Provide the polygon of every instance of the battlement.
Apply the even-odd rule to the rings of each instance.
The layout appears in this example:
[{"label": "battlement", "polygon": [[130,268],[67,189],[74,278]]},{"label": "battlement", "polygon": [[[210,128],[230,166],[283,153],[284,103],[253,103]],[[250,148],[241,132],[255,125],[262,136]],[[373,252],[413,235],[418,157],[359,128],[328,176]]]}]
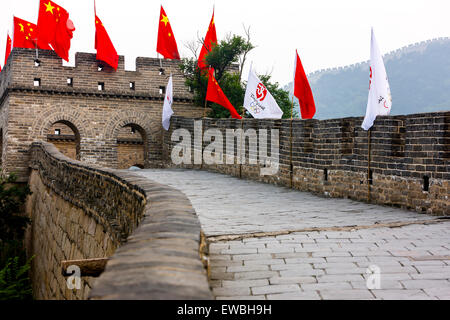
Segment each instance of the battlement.
[{"label": "battlement", "polygon": [[124,65],[124,56],[119,56],[119,63],[117,71],[96,59],[96,53],[75,53],[75,67],[63,66],[62,61],[53,51],[45,50],[38,50],[36,59],[36,50],[32,49],[14,48],[5,66],[0,75],[0,97],[3,97],[7,89],[18,90],[53,91],[51,93],[94,94],[124,96],[128,98],[153,99],[163,99],[169,76],[173,75],[174,100],[192,101],[192,94],[185,85],[185,80],[180,70],[178,61],[154,58],[140,57],[136,58],[136,71],[126,71]]},{"label": "battlement", "polygon": [[[446,43],[450,42],[450,37],[441,37],[428,40],[414,43],[395,50],[389,52],[383,55],[383,59],[385,63],[390,60],[401,55],[416,51],[421,51],[425,50],[428,45],[435,43]],[[331,74],[343,71],[353,70],[357,68],[368,68],[370,60],[359,62],[345,66],[327,68],[314,71],[308,74],[308,77],[312,77],[317,78],[325,74]]]}]

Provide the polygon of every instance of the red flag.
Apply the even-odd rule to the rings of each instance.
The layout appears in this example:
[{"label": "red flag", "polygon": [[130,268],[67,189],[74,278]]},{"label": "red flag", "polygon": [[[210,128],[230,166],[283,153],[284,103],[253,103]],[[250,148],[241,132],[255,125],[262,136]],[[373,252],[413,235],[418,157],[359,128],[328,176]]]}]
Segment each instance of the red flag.
[{"label": "red flag", "polygon": [[294,94],[299,100],[300,104],[300,108],[302,119],[312,119],[316,111],[315,104],[311,89],[297,51],[296,52],[296,56],[294,82]]},{"label": "red flag", "polygon": [[208,66],[205,61],[205,57],[217,44],[217,38],[215,25],[214,18],[214,10],[213,13],[211,21],[209,25],[207,33],[205,37],[204,42],[202,46],[198,60],[198,67],[202,70],[204,70],[208,68]]},{"label": "red flag", "polygon": [[11,46],[12,42],[10,37],[8,33],[7,36],[6,47],[5,56],[5,60],[4,65],[5,67],[9,56],[11,52]]},{"label": "red flag", "polygon": [[103,24],[96,14],[95,17],[95,24],[96,30],[95,43],[95,47],[97,51],[97,57],[96,55],[97,60],[103,61],[109,65],[116,70],[118,67],[119,57],[115,48]]},{"label": "red flag", "polygon": [[49,0],[40,0],[39,14],[37,28],[38,26],[38,44],[50,44],[58,55],[58,56],[67,61],[68,61],[68,55],[70,48],[70,42],[73,36],[73,32],[75,28],[72,21],[69,18],[69,13],[64,8]]},{"label": "red flag", "polygon": [[206,100],[216,103],[224,107],[230,111],[232,118],[241,119],[241,116],[237,112],[224,93],[221,89],[219,85],[214,76],[214,69],[210,67],[209,74],[207,91]]},{"label": "red flag", "polygon": [[159,22],[158,36],[157,43],[157,52],[164,56],[167,59],[171,59],[180,60],[180,56],[178,50],[176,41],[168,18],[162,6],[161,6]]},{"label": "red flag", "polygon": [[[34,24],[25,20],[15,17],[14,18],[14,34],[13,47],[26,48],[36,48],[36,43],[38,34],[37,31],[37,26]],[[38,46],[39,49],[51,50],[51,48],[48,44],[44,43],[39,43]]]}]

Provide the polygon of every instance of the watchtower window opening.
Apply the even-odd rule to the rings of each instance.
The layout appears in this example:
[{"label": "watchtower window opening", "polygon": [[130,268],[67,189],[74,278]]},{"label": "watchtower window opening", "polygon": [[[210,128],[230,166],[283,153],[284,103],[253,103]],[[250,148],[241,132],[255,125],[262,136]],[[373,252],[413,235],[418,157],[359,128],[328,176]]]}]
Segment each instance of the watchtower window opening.
[{"label": "watchtower window opening", "polygon": [[105,86],[104,82],[99,82],[98,85],[98,91],[104,91],[105,87]]},{"label": "watchtower window opening", "polygon": [[104,65],[98,65],[98,69],[97,69],[99,72],[102,71],[104,67],[102,66]]},{"label": "watchtower window opening", "polygon": [[160,86],[159,89],[159,94],[163,95],[164,93],[165,95],[165,90],[166,90],[165,86]]},{"label": "watchtower window opening", "polygon": [[159,71],[159,75],[164,75],[165,74],[165,70],[162,68],[160,68]]},{"label": "watchtower window opening", "polygon": [[423,179],[423,191],[424,191],[428,192],[429,190],[429,178],[428,176],[424,176]]},{"label": "watchtower window opening", "polygon": [[35,59],[34,62],[35,67],[40,67],[41,61],[39,59]]},{"label": "watchtower window opening", "polygon": [[55,135],[61,135],[61,129],[55,129],[54,132]]},{"label": "watchtower window opening", "polygon": [[67,85],[71,87],[73,86],[73,78],[67,78]]},{"label": "watchtower window opening", "polygon": [[135,82],[131,82],[129,83],[130,89],[131,90],[133,90],[134,92],[135,88]]},{"label": "watchtower window opening", "polygon": [[136,129],[133,127],[131,127],[131,133],[134,134],[136,133]]},{"label": "watchtower window opening", "polygon": [[328,181],[328,171],[329,170],[325,169],[323,171],[323,177],[324,181]]},{"label": "watchtower window opening", "polygon": [[41,79],[39,78],[34,78],[34,86],[37,87],[41,86]]}]

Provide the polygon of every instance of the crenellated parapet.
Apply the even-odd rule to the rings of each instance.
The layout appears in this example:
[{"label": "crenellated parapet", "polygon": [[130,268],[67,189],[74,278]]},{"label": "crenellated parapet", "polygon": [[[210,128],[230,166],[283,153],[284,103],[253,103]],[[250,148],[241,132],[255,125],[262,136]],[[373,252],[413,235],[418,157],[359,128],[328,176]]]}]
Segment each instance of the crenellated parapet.
[{"label": "crenellated parapet", "polygon": [[183,101],[192,101],[193,95],[185,85],[185,80],[179,68],[179,61],[151,58],[137,57],[136,62],[136,71],[126,71],[124,65],[124,56],[119,56],[119,65],[117,71],[96,59],[96,54],[90,53],[75,53],[75,67],[64,66],[61,59],[52,51],[46,50],[37,50],[30,49],[14,48],[0,76],[0,97],[4,96],[6,89],[15,90],[50,91],[56,94],[88,94],[114,96],[130,98],[163,100],[169,76],[173,75],[174,100]]}]

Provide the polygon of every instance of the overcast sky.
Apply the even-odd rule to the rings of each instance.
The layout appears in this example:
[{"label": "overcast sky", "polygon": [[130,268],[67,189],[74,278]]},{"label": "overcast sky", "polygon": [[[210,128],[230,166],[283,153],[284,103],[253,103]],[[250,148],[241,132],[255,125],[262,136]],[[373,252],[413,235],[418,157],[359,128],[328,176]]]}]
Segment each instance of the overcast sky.
[{"label": "overcast sky", "polygon": [[[295,49],[299,52],[305,71],[309,73],[324,68],[342,66],[369,59],[370,29],[373,25],[381,51],[385,53],[409,44],[438,37],[450,36],[450,0],[330,0],[298,1],[276,0],[166,0],[162,1],[136,0],[97,0],[97,14],[103,22],[119,54],[125,55],[126,69],[134,70],[136,56],[156,57],[156,46],[159,11],[162,4],[170,20],[182,57],[190,56],[190,52],[185,46],[187,42],[205,36],[214,5],[217,34],[220,41],[228,32],[244,35],[243,25],[250,26],[251,40],[256,47],[249,56],[257,73],[271,73],[274,80],[284,85],[292,80]],[[72,42],[70,64],[74,63],[74,52],[94,52],[94,19],[93,0],[57,0],[58,4],[68,10],[76,28]],[[37,23],[39,0],[3,0],[0,12],[0,61],[3,66],[6,36],[8,30],[12,33],[12,15]],[[247,79],[248,64],[243,76]]]}]

